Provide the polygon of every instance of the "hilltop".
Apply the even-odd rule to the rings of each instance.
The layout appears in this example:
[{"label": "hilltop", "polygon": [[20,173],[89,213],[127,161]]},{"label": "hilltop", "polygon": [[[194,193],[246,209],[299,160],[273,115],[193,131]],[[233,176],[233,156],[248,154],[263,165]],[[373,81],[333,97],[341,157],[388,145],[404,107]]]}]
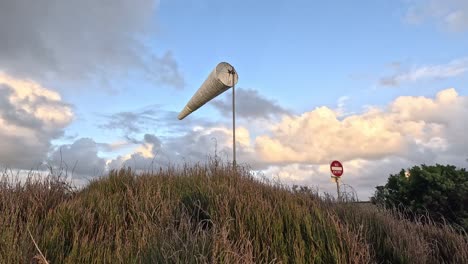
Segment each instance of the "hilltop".
[{"label": "hilltop", "polygon": [[108,176],[92,181],[84,188],[77,190],[58,177],[51,176],[45,179],[28,179],[25,183],[13,182],[5,174],[0,185],[0,263],[24,263],[41,259],[39,249],[50,263],[409,263],[468,263],[468,238],[463,231],[428,221],[411,222],[398,213],[371,206],[362,206],[351,203],[339,203],[330,198],[321,198],[307,187],[292,188],[253,177],[247,168],[241,167],[234,169],[229,165],[214,161],[207,164],[198,164],[138,174],[126,169],[110,172]]}]

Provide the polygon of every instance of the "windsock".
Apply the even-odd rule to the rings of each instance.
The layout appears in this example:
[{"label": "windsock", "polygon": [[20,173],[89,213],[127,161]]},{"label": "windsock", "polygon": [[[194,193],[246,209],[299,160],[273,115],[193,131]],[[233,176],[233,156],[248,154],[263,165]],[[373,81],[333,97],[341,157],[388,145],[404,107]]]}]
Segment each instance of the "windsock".
[{"label": "windsock", "polygon": [[238,75],[233,66],[225,62],[220,62],[216,67],[189,101],[184,108],[178,115],[178,119],[181,120],[214,98],[227,90],[232,87],[237,83],[238,79]]}]

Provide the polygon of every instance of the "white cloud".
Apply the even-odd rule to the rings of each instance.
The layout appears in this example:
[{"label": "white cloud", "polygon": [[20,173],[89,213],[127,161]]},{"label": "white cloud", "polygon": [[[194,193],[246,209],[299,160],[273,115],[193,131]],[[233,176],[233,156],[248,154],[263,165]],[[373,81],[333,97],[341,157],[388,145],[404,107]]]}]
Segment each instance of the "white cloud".
[{"label": "white cloud", "polygon": [[351,113],[346,112],[346,104],[350,99],[350,97],[348,96],[342,96],[338,98],[337,103],[337,107],[336,111],[338,115],[339,116],[343,116],[351,114]]},{"label": "white cloud", "polygon": [[454,89],[448,89],[440,92],[433,98],[403,96],[398,98],[385,109],[371,108],[363,113],[349,116],[342,120],[338,119],[338,112],[324,106],[298,116],[287,117],[277,124],[270,135],[263,135],[256,138],[255,143],[256,153],[266,162],[282,164],[287,163],[321,164],[327,163],[333,159],[348,160],[359,159],[379,159],[392,155],[404,157],[410,157],[421,154],[414,152],[420,147],[428,155],[435,151],[450,151],[461,150],[461,146],[468,146],[460,132],[468,127],[468,98],[458,95]]},{"label": "white cloud", "polygon": [[318,164],[328,162],[335,158],[344,159],[351,159],[357,157],[368,158],[379,157],[404,150],[404,137],[397,131],[392,130],[388,117],[384,116],[380,110],[372,110],[362,115],[354,115],[344,118],[341,122],[338,118],[338,113],[326,107],[321,107],[298,116],[284,118],[269,135],[260,136],[256,138],[256,149],[261,158],[272,163],[287,163],[291,162],[312,163]]},{"label": "white cloud", "polygon": [[0,164],[11,168],[28,169],[35,168],[44,161],[51,145],[50,141],[63,135],[63,129],[73,120],[73,115],[72,108],[67,104],[63,102],[59,94],[32,81],[15,79],[10,76],[0,72]]},{"label": "white cloud", "polygon": [[454,60],[453,60],[446,64],[436,65],[428,65],[414,66],[408,70],[397,73],[393,75],[381,78],[380,81],[381,84],[387,86],[397,86],[401,83],[410,82],[414,82],[424,80],[445,79],[459,76],[464,74],[468,72],[468,58],[463,58]]}]

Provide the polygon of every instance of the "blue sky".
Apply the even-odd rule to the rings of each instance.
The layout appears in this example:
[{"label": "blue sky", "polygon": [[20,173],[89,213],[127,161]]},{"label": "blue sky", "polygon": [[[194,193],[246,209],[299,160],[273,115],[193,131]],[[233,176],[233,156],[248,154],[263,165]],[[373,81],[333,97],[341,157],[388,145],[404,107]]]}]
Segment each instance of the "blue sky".
[{"label": "blue sky", "polygon": [[[94,157],[93,166],[108,169],[110,164],[124,165],[126,159],[146,161],[164,153],[167,159],[175,157],[174,148],[194,147],[178,151],[197,160],[203,151],[212,152],[202,140],[219,135],[220,142],[229,137],[230,119],[220,109],[229,102],[230,90],[219,97],[216,104],[211,102],[183,121],[176,121],[176,116],[218,62],[227,61],[235,67],[239,75],[238,89],[253,100],[239,103],[245,110],[245,116],[239,116],[239,127],[246,130],[245,153],[240,156],[244,163],[252,163],[265,173],[282,177],[287,182],[322,185],[325,191],[330,190],[323,176],[327,158],[319,155],[329,155],[328,159],[342,158],[353,167],[350,177],[358,185],[361,178],[365,197],[376,184],[382,184],[388,173],[419,162],[452,162],[464,167],[462,155],[454,150],[462,139],[455,138],[460,127],[450,124],[438,134],[425,134],[396,130],[397,120],[408,118],[406,114],[416,111],[391,106],[400,96],[408,96],[411,105],[423,97],[434,102],[420,107],[424,113],[448,106],[441,98],[438,102],[436,94],[442,91],[463,106],[452,111],[454,115],[462,111],[468,90],[468,4],[461,0],[343,1],[159,1],[124,1],[112,7],[95,2],[30,5],[23,1],[1,3],[6,19],[0,29],[0,33],[15,45],[0,44],[0,70],[11,79],[29,80],[60,95],[60,101],[69,106],[73,115],[51,135],[46,130],[43,154],[31,160],[54,162],[54,154],[61,146],[69,150],[70,161],[80,156],[76,152],[82,150]],[[388,151],[369,144],[369,155],[351,151],[349,155],[335,152],[313,155],[304,152],[335,147],[331,145],[319,145],[343,134],[353,141],[365,136],[363,146],[374,139],[365,134],[355,135],[345,130],[365,119],[375,126],[382,119],[386,120],[380,128],[392,135],[382,141],[391,142],[398,134],[398,147],[388,146]],[[380,177],[371,181],[359,177],[359,169],[367,162],[385,167]],[[439,125],[434,118],[413,114],[406,125],[427,124],[423,131],[433,131]],[[426,161],[409,154],[409,145],[428,155]],[[376,120],[369,118],[369,106],[377,107],[381,112]],[[24,169],[28,166],[19,159],[13,159],[8,165]],[[269,117],[254,114],[266,108],[277,111]],[[329,122],[337,121],[338,127],[323,136]],[[47,18],[41,16],[44,7],[52,10]],[[287,129],[297,125],[303,127],[300,133]],[[320,138],[296,138],[311,133]],[[23,127],[7,123],[6,116],[4,123],[18,129]],[[14,86],[12,82],[3,80],[5,86]],[[307,148],[301,151],[298,142]],[[455,88],[456,94],[452,93],[448,88]],[[337,118],[327,119],[331,113]],[[314,125],[324,121],[323,127]],[[314,168],[304,169],[302,165]]]},{"label": "blue sky", "polygon": [[[170,49],[183,74],[185,85],[183,89],[175,89],[139,79],[114,83],[119,94],[109,95],[103,91],[99,94],[73,90],[69,98],[86,117],[82,125],[69,130],[69,133],[98,138],[109,138],[88,121],[95,119],[95,114],[104,109],[110,113],[118,111],[133,110],[154,104],[160,105],[165,109],[179,111],[204,80],[213,67],[220,61],[228,61],[238,69],[240,80],[238,86],[257,90],[266,97],[279,102],[285,107],[297,113],[308,111],[320,106],[336,107],[338,98],[342,96],[348,96],[347,111],[360,112],[363,105],[384,105],[399,95],[431,96],[443,87],[457,87],[459,93],[466,94],[466,88],[460,84],[466,83],[467,76],[447,80],[402,84],[398,87],[386,87],[378,83],[383,76],[394,74],[392,64],[400,63],[405,67],[416,65],[438,65],[465,56],[468,43],[468,34],[445,31],[432,22],[415,25],[407,22],[405,16],[409,7],[400,1],[365,1],[357,5],[351,2],[333,1],[318,3],[307,1],[278,1],[274,3],[270,1],[240,1],[232,2],[206,1],[161,1],[154,16],[155,34],[147,38],[146,43],[156,55]],[[209,116],[218,114],[208,105],[199,111],[198,115]],[[82,132],[89,129],[89,135]]]},{"label": "blue sky", "polygon": [[[418,25],[405,22],[405,13],[408,7],[398,1],[365,1],[357,5],[351,2],[331,1],[324,3],[316,3],[309,1],[280,1],[273,3],[269,1],[237,1],[229,3],[214,1],[191,2],[183,1],[162,1],[154,19],[158,31],[147,42],[154,53],[172,52],[183,74],[186,84],[183,90],[176,90],[137,79],[127,83],[114,84],[124,91],[111,99],[120,100],[119,107],[127,104],[130,109],[151,104],[162,104],[174,110],[179,110],[204,80],[213,67],[220,61],[228,61],[237,68],[241,78],[238,86],[257,90],[266,96],[297,112],[309,110],[321,105],[333,106],[340,96],[349,96],[353,111],[358,111],[363,104],[384,104],[399,95],[432,95],[442,87],[460,86],[467,79],[462,77],[436,82],[413,84],[403,84],[398,87],[382,87],[378,82],[381,77],[392,73],[391,63],[400,63],[407,67],[414,65],[443,64],[466,55],[466,47],[468,43],[468,34],[447,32],[430,22]],[[99,100],[91,93],[92,98],[83,98],[82,101]],[[112,112],[117,106],[111,103],[108,107]],[[91,105],[97,107],[97,103],[92,101]],[[102,97],[108,96],[103,92]]]}]

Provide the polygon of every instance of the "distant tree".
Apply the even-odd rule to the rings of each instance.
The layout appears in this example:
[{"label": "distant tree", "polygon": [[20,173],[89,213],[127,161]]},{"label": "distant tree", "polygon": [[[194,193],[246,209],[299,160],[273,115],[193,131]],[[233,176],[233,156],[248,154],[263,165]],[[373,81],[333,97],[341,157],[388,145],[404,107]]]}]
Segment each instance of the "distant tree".
[{"label": "distant tree", "polygon": [[384,186],[377,186],[375,193],[371,200],[375,204],[382,204],[389,207],[397,207],[402,205],[417,214],[429,214],[433,220],[440,221],[445,218],[449,222],[458,224],[468,230],[468,172],[464,169],[458,169],[454,166],[448,165],[444,166],[438,164],[434,166],[421,165],[413,167],[409,171],[401,170],[399,174],[390,175],[387,182]]}]

